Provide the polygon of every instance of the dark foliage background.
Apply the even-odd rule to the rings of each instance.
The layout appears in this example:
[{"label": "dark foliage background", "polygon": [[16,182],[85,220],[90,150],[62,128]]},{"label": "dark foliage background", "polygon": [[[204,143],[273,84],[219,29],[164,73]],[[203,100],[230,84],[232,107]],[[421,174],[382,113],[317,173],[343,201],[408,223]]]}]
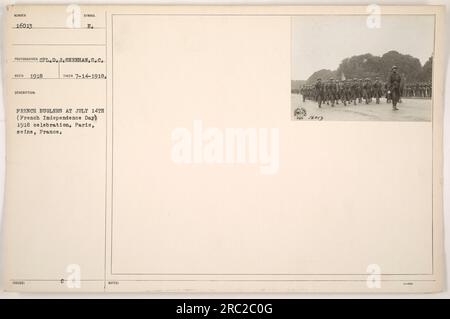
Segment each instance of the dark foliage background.
[{"label": "dark foliage background", "polygon": [[382,80],[386,80],[390,72],[393,65],[396,65],[400,74],[405,77],[405,83],[426,82],[431,82],[432,78],[432,57],[422,66],[419,59],[409,55],[402,54],[396,51],[390,51],[380,56],[375,56],[369,53],[350,57],[343,60],[336,70],[330,70],[324,69],[314,72],[306,81],[307,85],[315,82],[318,77],[326,80],[332,77],[336,79],[355,78],[369,78],[373,79],[378,76]]}]

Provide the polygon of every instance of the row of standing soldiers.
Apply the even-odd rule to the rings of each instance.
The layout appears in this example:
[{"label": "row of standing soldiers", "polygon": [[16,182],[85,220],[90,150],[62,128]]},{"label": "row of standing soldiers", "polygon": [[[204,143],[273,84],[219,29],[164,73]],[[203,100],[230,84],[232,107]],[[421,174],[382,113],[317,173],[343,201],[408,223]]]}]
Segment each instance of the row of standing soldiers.
[{"label": "row of standing soldiers", "polygon": [[431,98],[432,94],[432,89],[431,82],[420,82],[422,83],[417,82],[417,83],[406,84],[406,85],[402,87],[402,96],[407,97],[427,98]]}]

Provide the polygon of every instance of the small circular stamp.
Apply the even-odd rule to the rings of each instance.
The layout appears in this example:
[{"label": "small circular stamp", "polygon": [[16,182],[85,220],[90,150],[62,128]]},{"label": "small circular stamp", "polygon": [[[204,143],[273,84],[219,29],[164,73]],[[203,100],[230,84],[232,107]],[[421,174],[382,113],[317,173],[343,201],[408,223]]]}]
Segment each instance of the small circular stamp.
[{"label": "small circular stamp", "polygon": [[305,108],[301,107],[297,107],[294,111],[294,115],[295,119],[300,120],[304,119],[305,116],[306,118],[307,113]]}]

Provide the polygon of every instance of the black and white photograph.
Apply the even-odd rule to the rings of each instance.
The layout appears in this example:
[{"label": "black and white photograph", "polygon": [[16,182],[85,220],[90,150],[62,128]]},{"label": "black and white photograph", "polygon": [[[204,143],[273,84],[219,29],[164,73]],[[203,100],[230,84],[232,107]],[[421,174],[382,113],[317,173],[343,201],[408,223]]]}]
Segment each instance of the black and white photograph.
[{"label": "black and white photograph", "polygon": [[292,18],[291,77],[291,120],[370,121],[432,121],[432,93],[433,89],[432,74],[434,39],[434,16],[420,15],[339,16],[304,16]]}]

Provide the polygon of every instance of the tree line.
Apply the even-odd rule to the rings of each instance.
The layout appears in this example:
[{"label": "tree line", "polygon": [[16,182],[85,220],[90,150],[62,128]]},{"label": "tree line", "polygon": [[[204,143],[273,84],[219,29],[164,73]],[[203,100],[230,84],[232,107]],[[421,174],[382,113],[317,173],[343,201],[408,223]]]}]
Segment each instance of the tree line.
[{"label": "tree line", "polygon": [[407,83],[431,82],[432,78],[432,57],[422,66],[419,59],[409,55],[402,54],[396,51],[390,51],[380,56],[375,56],[369,53],[360,55],[356,55],[342,60],[340,64],[336,70],[331,70],[323,69],[315,72],[307,79],[306,84],[312,84],[316,82],[317,78],[326,79],[333,78],[337,79],[368,78],[373,79],[378,76],[381,80],[385,80],[390,72],[393,65],[397,66],[400,73]]}]

